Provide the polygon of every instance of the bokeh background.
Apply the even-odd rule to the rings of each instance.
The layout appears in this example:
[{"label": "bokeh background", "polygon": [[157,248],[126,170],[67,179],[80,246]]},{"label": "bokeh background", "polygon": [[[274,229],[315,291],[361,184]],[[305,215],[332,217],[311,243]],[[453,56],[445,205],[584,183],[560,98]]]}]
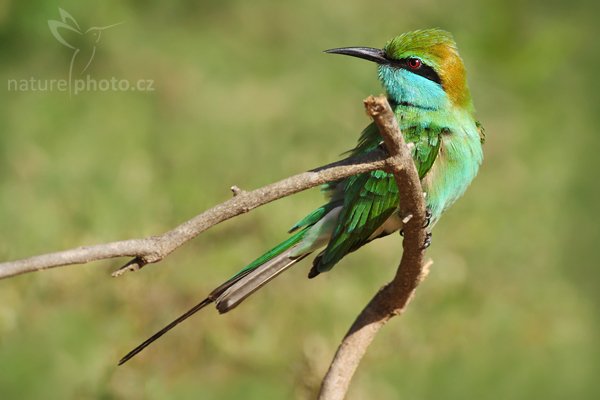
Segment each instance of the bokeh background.
[{"label": "bokeh background", "polygon": [[[351,387],[349,399],[600,399],[598,330],[600,265],[598,258],[599,147],[597,10],[592,1],[382,1],[154,1],[0,1],[0,260],[8,260],[76,246],[159,233],[230,197],[229,185],[250,189],[334,160],[352,145],[367,122],[361,100],[368,95],[381,93],[373,65],[354,59],[324,55],[322,49],[353,45],[381,46],[395,34],[418,28],[441,27],[453,32],[466,63],[479,117],[486,127],[485,164],[471,189],[439,222],[428,255],[436,262],[407,313],[386,326],[370,349]],[[292,269],[232,313],[220,317],[212,308],[186,322],[124,367],[115,367],[120,356],[188,307],[268,247],[285,237],[286,229],[323,200],[316,189],[264,207],[210,230],[159,264],[114,280],[109,273],[127,260],[109,261],[21,276],[0,282],[0,398],[5,399],[276,399],[313,397],[338,343],[359,310],[394,272],[400,255],[400,238],[392,235],[349,256],[330,273],[308,282],[308,261]],[[59,6],[68,11],[83,28],[123,23],[102,33],[96,56],[87,72],[93,79],[153,79],[155,92],[22,92],[8,90],[8,79],[66,79],[71,52],[51,35],[46,21],[59,18]]]}]

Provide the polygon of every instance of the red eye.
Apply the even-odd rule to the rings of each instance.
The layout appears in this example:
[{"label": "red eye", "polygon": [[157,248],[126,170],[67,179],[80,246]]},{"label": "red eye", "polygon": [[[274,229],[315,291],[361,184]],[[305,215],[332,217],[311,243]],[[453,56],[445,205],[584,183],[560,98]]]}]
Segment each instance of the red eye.
[{"label": "red eye", "polygon": [[422,64],[422,62],[420,59],[416,58],[409,58],[407,62],[409,67],[414,70],[421,68]]}]

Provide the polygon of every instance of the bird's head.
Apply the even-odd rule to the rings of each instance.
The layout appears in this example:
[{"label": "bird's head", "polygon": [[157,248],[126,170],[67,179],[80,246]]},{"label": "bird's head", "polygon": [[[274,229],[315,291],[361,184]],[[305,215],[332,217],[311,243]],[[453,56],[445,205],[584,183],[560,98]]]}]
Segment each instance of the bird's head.
[{"label": "bird's head", "polygon": [[383,49],[364,47],[351,47],[331,49],[325,52],[331,53],[349,55],[378,63],[379,77],[381,82],[391,100],[397,103],[405,103],[428,109],[438,109],[451,105],[472,109],[472,103],[466,80],[466,72],[463,63],[451,34],[445,31],[437,29],[429,29],[410,32],[399,35],[388,42]]}]

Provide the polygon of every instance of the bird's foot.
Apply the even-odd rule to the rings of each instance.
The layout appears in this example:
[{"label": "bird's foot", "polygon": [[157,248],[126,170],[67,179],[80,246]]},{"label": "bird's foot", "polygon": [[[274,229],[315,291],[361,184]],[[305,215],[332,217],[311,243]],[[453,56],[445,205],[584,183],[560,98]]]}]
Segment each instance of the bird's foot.
[{"label": "bird's foot", "polygon": [[425,221],[423,226],[422,227],[422,228],[426,228],[430,225],[432,217],[432,213],[429,208],[428,206],[425,212]]},{"label": "bird's foot", "polygon": [[[425,221],[422,227],[424,229],[428,227],[430,225],[432,217],[432,213],[429,208],[427,208],[425,214]],[[400,236],[404,236],[404,230],[402,229],[401,228],[399,232]]]},{"label": "bird's foot", "polygon": [[[422,249],[426,249],[427,248],[431,245],[432,239],[432,233],[428,232],[426,232],[426,236],[423,244]],[[399,231],[400,236],[404,236],[404,231],[402,230]]]},{"label": "bird's foot", "polygon": [[424,241],[422,249],[426,249],[427,248],[431,245],[432,239],[432,233],[428,232],[426,232],[426,236]]}]

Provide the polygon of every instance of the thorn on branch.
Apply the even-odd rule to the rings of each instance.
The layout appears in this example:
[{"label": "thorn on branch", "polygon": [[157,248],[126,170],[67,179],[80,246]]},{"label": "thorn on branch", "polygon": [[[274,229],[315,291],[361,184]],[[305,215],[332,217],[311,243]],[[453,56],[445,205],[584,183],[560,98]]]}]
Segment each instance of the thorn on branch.
[{"label": "thorn on branch", "polygon": [[232,192],[234,197],[238,196],[239,195],[244,193],[246,192],[238,187],[239,186],[233,185],[230,189]]},{"label": "thorn on branch", "polygon": [[117,270],[112,273],[112,277],[118,277],[122,275],[127,272],[134,272],[139,270],[149,263],[142,258],[140,257],[135,257],[126,264]]},{"label": "thorn on branch", "polygon": [[434,263],[432,259],[428,259],[423,265],[419,277],[419,283],[422,283],[428,275],[430,271],[430,268],[433,264]]}]

